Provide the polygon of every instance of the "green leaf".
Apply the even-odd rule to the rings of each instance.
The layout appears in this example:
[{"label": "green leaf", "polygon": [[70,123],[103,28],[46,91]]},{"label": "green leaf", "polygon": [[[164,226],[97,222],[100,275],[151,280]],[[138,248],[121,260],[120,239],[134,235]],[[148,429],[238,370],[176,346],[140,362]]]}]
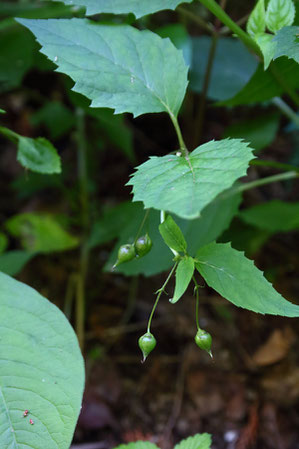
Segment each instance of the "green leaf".
[{"label": "green leaf", "polygon": [[174,304],[180,299],[185,292],[192,278],[194,271],[194,258],[186,256],[179,263],[176,270],[176,276],[175,289],[173,297],[170,302]]},{"label": "green leaf", "polygon": [[122,444],[116,447],[115,449],[159,449],[155,444],[148,442],[140,441],[136,441],[138,442],[134,442],[126,444]]},{"label": "green leaf", "polygon": [[264,70],[266,70],[269,66],[275,54],[276,44],[273,40],[273,35],[271,34],[263,33],[257,36],[256,35],[255,40],[259,46],[263,54],[264,62]]},{"label": "green leaf", "polygon": [[[281,96],[285,89],[278,83],[269,70],[265,71],[261,63],[254,75],[243,89],[231,99],[219,103],[219,105],[236,106],[246,104],[252,104],[265,101],[271,99],[276,96]],[[299,66],[295,62],[285,58],[280,58],[274,63],[276,71],[279,71],[280,75],[288,86],[293,89],[297,89],[299,86]]]},{"label": "green leaf", "polygon": [[8,239],[6,235],[4,233],[0,232],[0,253],[2,253],[7,248],[8,244]]},{"label": "green leaf", "polygon": [[[0,327],[0,346],[1,358],[0,391],[1,443],[2,448],[29,448],[66,449],[70,447],[73,434],[80,410],[84,384],[84,365],[75,334],[68,321],[59,309],[34,290],[26,285],[15,280],[0,272],[0,313],[2,322],[6,325]],[[28,417],[22,416],[25,410],[29,411]],[[33,426],[28,420],[33,419]]]},{"label": "green leaf", "polygon": [[56,251],[63,251],[71,249],[77,246],[79,242],[77,238],[73,236],[64,230],[54,217],[48,214],[28,213],[23,213],[10,218],[6,223],[6,227],[12,236],[20,238],[23,246],[26,250],[34,252],[41,252],[46,253]]},{"label": "green leaf", "polygon": [[6,114],[6,111],[2,109],[0,109],[0,113],[2,114]]},{"label": "green leaf", "polygon": [[242,138],[249,143],[251,147],[258,151],[270,145],[276,137],[279,125],[279,114],[271,113],[272,114],[263,115],[252,119],[239,121],[229,126],[225,131],[223,137]]},{"label": "green leaf", "polygon": [[114,26],[102,25],[83,19],[61,20],[34,20],[18,19],[20,23],[28,27],[35,35],[42,47],[41,51],[58,65],[58,71],[68,74],[76,83],[72,89],[92,99],[91,107],[106,107],[115,109],[115,113],[131,112],[135,117],[148,112],[166,112],[177,116],[184,97],[187,85],[187,69],[181,52],[175,48],[169,39],[163,39],[148,30],[140,31],[132,27],[125,25]]},{"label": "green leaf", "polygon": [[34,126],[38,126],[44,124],[49,130],[51,139],[57,139],[61,137],[70,131],[75,124],[75,118],[74,113],[61,103],[62,102],[55,101],[51,102],[48,102],[34,114],[31,117],[31,122]]},{"label": "green leaf", "polygon": [[243,253],[237,251],[228,244],[222,244],[212,243],[198,250],[196,257],[197,261],[196,268],[203,277],[209,286],[215,290],[222,296],[237,306],[259,313],[295,317],[299,316],[299,306],[289,302],[282,297],[263,276],[262,272],[255,267],[252,261],[246,258]]},{"label": "green leaf", "polygon": [[[218,39],[208,90],[208,96],[213,99],[218,100],[224,100],[231,97],[244,87],[256,70],[258,62],[254,56],[248,52],[241,42],[235,39],[222,37]],[[201,93],[203,88],[212,39],[213,38],[206,36],[192,38],[192,43],[193,51],[192,64],[190,70],[190,87],[193,91]]]},{"label": "green leaf", "polygon": [[273,232],[285,232],[297,229],[299,229],[299,202],[285,202],[277,200],[273,200],[266,203],[262,203],[247,209],[241,211],[239,215],[242,220],[251,225]]},{"label": "green leaf", "polygon": [[274,33],[275,33],[283,27],[287,26],[292,25],[295,15],[295,8],[294,4],[292,0],[270,0],[267,8],[266,15],[266,24],[268,29]]},{"label": "green leaf", "polygon": [[17,158],[21,165],[35,172],[46,174],[61,173],[61,165],[60,158],[56,150],[53,146],[47,139],[40,137],[35,139],[21,136],[19,136]]},{"label": "green leaf", "polygon": [[0,92],[8,91],[17,87],[21,84],[23,78],[26,73],[33,65],[33,51],[35,47],[34,40],[28,31],[14,24],[14,25],[7,29],[0,31],[0,46],[1,50],[0,55]]},{"label": "green leaf", "polygon": [[151,14],[158,11],[168,9],[174,9],[181,3],[190,3],[194,0],[151,0],[150,2],[147,0],[116,0],[112,1],[102,0],[61,0],[67,5],[75,5],[86,6],[86,15],[92,15],[100,13],[125,14],[132,13],[138,18],[148,14]]},{"label": "green leaf", "polygon": [[293,59],[299,64],[299,26],[289,26],[283,28],[277,32],[276,36],[274,37],[273,41],[276,45],[275,51],[274,58],[275,59],[281,56],[286,56]]},{"label": "green leaf", "polygon": [[175,449],[210,449],[212,444],[211,437],[209,434],[205,433],[203,434],[198,434],[190,437],[182,441],[173,448]]},{"label": "green leaf", "polygon": [[11,276],[15,276],[19,274],[23,268],[37,253],[19,250],[13,250],[0,254],[0,271],[5,273]]},{"label": "green leaf", "polygon": [[189,154],[188,160],[181,156],[171,155],[160,157],[152,157],[146,162],[139,166],[127,185],[133,185],[134,201],[143,201],[146,208],[154,208],[160,210],[167,210],[174,213],[183,218],[192,219],[200,216],[202,209],[214,199],[219,193],[228,188],[239,178],[245,175],[249,161],[253,158],[251,149],[248,144],[238,139],[227,139],[218,141],[212,141],[202,145]]},{"label": "green leaf", "polygon": [[186,252],[187,244],[183,234],[179,227],[170,215],[168,215],[164,222],[159,225],[159,230],[162,237],[167,246],[179,252]]},{"label": "green leaf", "polygon": [[188,33],[187,29],[183,24],[177,23],[172,23],[159,28],[154,31],[163,38],[169,38],[172,42],[178,49],[182,50],[185,62],[190,68],[192,61],[192,42],[191,37]]},{"label": "green leaf", "polygon": [[256,5],[250,15],[248,20],[246,30],[247,28],[247,33],[251,35],[252,36],[254,36],[260,33],[264,33],[265,32],[266,24],[266,20],[265,15],[266,17],[265,6],[265,1],[263,0],[258,0]]}]

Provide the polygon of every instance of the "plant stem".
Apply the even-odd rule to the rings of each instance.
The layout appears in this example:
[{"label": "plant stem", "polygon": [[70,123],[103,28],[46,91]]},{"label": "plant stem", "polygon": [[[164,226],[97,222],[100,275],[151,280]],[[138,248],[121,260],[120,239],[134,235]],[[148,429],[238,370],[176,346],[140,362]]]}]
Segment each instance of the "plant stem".
[{"label": "plant stem", "polygon": [[162,287],[158,290],[158,294],[155,302],[153,307],[148,321],[147,332],[150,333],[150,328],[153,316],[157,306],[160,298],[166,287],[171,277],[177,266],[178,262],[176,262],[172,268],[167,278]]},{"label": "plant stem", "polygon": [[17,143],[20,137],[18,134],[9,129],[5,127],[0,126],[0,133],[6,137],[14,143]]},{"label": "plant stem", "polygon": [[134,244],[135,244],[140,234],[147,219],[150,211],[150,209],[147,209],[145,213],[144,217],[137,232],[134,242]]},{"label": "plant stem", "polygon": [[286,171],[295,171],[299,172],[299,167],[297,167],[293,165],[281,163],[273,161],[264,160],[260,159],[255,159],[251,161],[250,160],[250,165],[255,166],[262,166],[275,168],[280,169]]},{"label": "plant stem", "polygon": [[201,17],[193,13],[193,12],[182,6],[178,6],[176,10],[187,18],[188,18],[193,21],[212,35],[216,33],[212,24],[208,23]]},{"label": "plant stem", "polygon": [[275,97],[272,99],[272,103],[280,109],[286,117],[287,116],[299,129],[299,115],[298,115],[289,107],[287,103],[286,103],[279,97]]},{"label": "plant stem", "polygon": [[189,153],[186,146],[185,142],[184,142],[180,127],[177,119],[170,111],[169,113],[170,117],[174,126],[178,139],[180,147],[180,151],[181,151],[183,156],[187,158]]},{"label": "plant stem", "polygon": [[192,278],[195,285],[196,299],[196,325],[198,331],[200,329],[199,322],[199,285],[198,285],[196,280],[194,276]]},{"label": "plant stem", "polygon": [[86,280],[88,268],[89,250],[87,243],[87,239],[89,228],[89,206],[88,183],[87,158],[87,152],[85,130],[85,122],[84,111],[79,108],[76,110],[77,124],[77,135],[78,157],[78,169],[80,204],[82,223],[82,237],[80,251],[79,274],[78,272],[76,303],[76,329],[80,346],[82,351],[84,347],[85,310],[86,300],[85,296],[86,284]]},{"label": "plant stem", "polygon": [[235,23],[223,10],[220,6],[215,0],[198,0],[211,12],[225,25],[235,34],[239,37],[242,42],[252,51],[262,58],[262,55],[259,47],[252,38]]}]

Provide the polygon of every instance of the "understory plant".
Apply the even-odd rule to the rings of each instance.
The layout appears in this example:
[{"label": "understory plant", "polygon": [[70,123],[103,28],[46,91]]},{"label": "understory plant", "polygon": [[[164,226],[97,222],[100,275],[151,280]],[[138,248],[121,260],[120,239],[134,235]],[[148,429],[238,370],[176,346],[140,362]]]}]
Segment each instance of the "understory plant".
[{"label": "understory plant", "polygon": [[[0,273],[0,314],[4,324],[0,330],[1,362],[0,388],[1,448],[69,448],[80,409],[84,382],[83,362],[76,337],[67,320],[59,310],[34,290],[12,278],[33,256],[80,247],[79,270],[70,279],[70,289],[76,288],[76,331],[83,350],[85,298],[89,254],[91,249],[117,237],[118,241],[104,268],[128,275],[152,275],[169,270],[165,282],[157,292],[145,334],[139,338],[144,361],[158,343],[151,331],[152,320],[158,303],[170,280],[175,277],[175,286],[170,298],[172,305],[180,301],[190,284],[193,288],[195,299],[195,345],[212,355],[212,335],[200,327],[199,310],[202,279],[221,296],[237,306],[257,313],[299,317],[299,306],[283,298],[248,257],[220,238],[234,216],[263,230],[267,237],[276,231],[284,232],[299,228],[299,204],[273,201],[238,212],[244,191],[278,181],[294,181],[299,172],[298,166],[260,159],[257,153],[274,139],[278,124],[278,115],[283,114],[294,128],[299,127],[299,120],[294,108],[299,108],[299,68],[299,29],[295,22],[298,5],[291,0],[258,0],[247,21],[246,30],[232,20],[215,0],[186,1],[191,9],[177,0],[114,0],[64,0],[63,4],[52,0],[40,11],[20,10],[19,18],[2,21],[0,38],[6,43],[13,36],[17,53],[26,32],[29,53],[35,44],[31,32],[40,46],[40,52],[48,58],[41,63],[67,76],[75,83],[67,91],[76,109],[75,117],[55,105],[50,117],[61,117],[54,129],[46,109],[35,119],[46,123],[53,134],[76,127],[79,167],[80,239],[69,233],[63,220],[55,220],[51,214],[22,213],[10,218],[5,224],[5,232],[0,232],[0,270],[9,274]],[[85,116],[93,116],[113,141],[119,131],[122,151],[134,162],[129,139],[122,119],[103,108],[107,108],[117,114],[132,113],[134,118],[149,113],[166,113],[178,141],[170,151],[161,156],[152,156],[136,168],[127,184],[132,188],[132,202],[123,203],[103,213],[97,222],[91,224],[86,163],[86,147]],[[260,120],[241,122],[227,130],[223,138],[201,144],[207,98],[216,101],[214,106],[223,107],[257,104],[274,106],[277,112],[268,114]],[[26,170],[55,176],[61,172],[61,160],[55,148],[46,138],[28,138],[0,125],[0,134],[17,146],[17,159]],[[167,9],[177,9],[178,13],[210,35],[192,39],[182,26],[167,26],[154,30],[146,29],[152,14]],[[201,93],[192,139],[182,131],[178,117],[188,107],[188,91]],[[271,167],[280,170],[278,174],[248,182],[239,182],[251,165]],[[175,449],[204,449],[210,447],[210,436],[205,434],[192,437],[178,444]],[[17,85],[32,62],[25,60],[16,77],[7,72],[0,82],[9,89]],[[235,55],[235,66],[230,60],[228,76],[216,67],[224,53]],[[121,445],[118,449],[157,449],[153,443],[140,442]],[[8,244],[7,233],[21,242],[24,250],[6,251]],[[202,19],[202,6],[214,16],[213,21]],[[246,76],[240,81],[238,70],[244,64]]]}]

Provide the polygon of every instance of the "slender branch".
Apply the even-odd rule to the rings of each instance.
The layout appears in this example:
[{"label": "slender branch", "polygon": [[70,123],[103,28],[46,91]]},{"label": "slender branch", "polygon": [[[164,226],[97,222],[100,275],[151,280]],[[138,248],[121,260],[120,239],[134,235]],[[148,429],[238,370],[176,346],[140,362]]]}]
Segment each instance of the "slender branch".
[{"label": "slender branch", "polygon": [[189,153],[188,151],[182,135],[178,121],[176,117],[170,112],[169,113],[170,117],[174,126],[178,139],[180,147],[181,152],[184,157],[187,157]]},{"label": "slender branch", "polygon": [[195,276],[192,277],[192,278],[195,285],[196,301],[196,325],[198,331],[200,329],[199,322],[199,286],[195,278]]},{"label": "slender branch", "polygon": [[259,47],[252,38],[235,23],[223,10],[220,6],[215,0],[198,0],[211,12],[225,25],[235,34],[239,37],[242,42],[252,51],[262,58],[262,54]]},{"label": "slender branch", "polygon": [[145,213],[144,217],[137,232],[134,242],[134,244],[136,243],[139,236],[148,217],[150,210],[151,209],[147,209]]},{"label": "slender branch", "polygon": [[207,23],[203,18],[198,15],[194,14],[193,12],[186,8],[182,6],[178,6],[176,10],[187,18],[193,21],[202,28],[206,30],[208,32],[213,35],[216,34],[213,26],[211,23]]},{"label": "slender branch", "polygon": [[18,134],[9,129],[5,127],[0,126],[0,134],[4,135],[4,136],[10,140],[15,143],[17,143],[20,137]]},{"label": "slender branch", "polygon": [[155,302],[153,307],[148,321],[147,332],[150,333],[150,328],[153,316],[157,306],[160,298],[166,287],[171,277],[177,266],[178,262],[176,262],[172,268],[167,278],[162,287],[158,290],[158,294]]},{"label": "slender branch", "polygon": [[294,171],[299,172],[299,167],[293,166],[295,165],[281,163],[273,161],[266,160],[260,159],[252,159],[254,160],[250,161],[250,165],[255,166],[259,166],[270,167],[283,170],[286,171]]},{"label": "slender branch", "polygon": [[279,97],[275,97],[272,99],[272,103],[280,109],[282,113],[286,116],[299,128],[299,115],[294,112],[288,105],[286,102]]}]

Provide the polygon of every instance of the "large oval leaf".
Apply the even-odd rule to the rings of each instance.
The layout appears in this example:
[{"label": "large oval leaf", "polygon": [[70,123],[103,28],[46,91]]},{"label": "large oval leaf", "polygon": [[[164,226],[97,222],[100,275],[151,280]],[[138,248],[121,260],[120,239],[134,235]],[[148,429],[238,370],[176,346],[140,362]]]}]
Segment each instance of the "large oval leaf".
[{"label": "large oval leaf", "polygon": [[149,31],[140,31],[132,27],[125,25],[116,26],[102,25],[83,19],[61,20],[36,20],[18,19],[18,21],[30,29],[35,35],[42,47],[41,51],[58,66],[58,71],[68,74],[76,83],[72,89],[92,100],[91,107],[106,107],[114,109],[116,113],[131,112],[135,117],[145,113],[154,112],[167,112],[177,117],[187,86],[187,69],[183,57],[182,52],[176,49],[169,39],[163,39]]},{"label": "large oval leaf", "polygon": [[116,0],[112,1],[102,0],[62,0],[67,5],[73,5],[86,6],[86,15],[92,15],[100,13],[105,13],[122,14],[133,13],[136,17],[136,18],[162,10],[169,9],[175,9],[179,3],[189,3],[194,0],[122,0]]},{"label": "large oval leaf", "polygon": [[237,306],[259,313],[295,317],[299,317],[299,306],[291,303],[281,296],[264,277],[261,271],[253,265],[253,261],[246,258],[243,253],[231,248],[230,244],[224,244],[212,243],[198,250],[196,258],[199,261],[195,264],[197,269],[210,287],[217,291],[220,295],[228,300]]},{"label": "large oval leaf", "polygon": [[248,144],[238,139],[227,139],[219,141],[211,141],[199,147],[189,155],[188,160],[181,156],[171,155],[160,157],[152,157],[146,162],[138,167],[128,185],[133,185],[134,201],[143,201],[146,208],[154,208],[160,210],[167,210],[174,213],[183,218],[192,219],[200,216],[202,209],[214,199],[219,193],[228,188],[239,178],[245,175],[249,162],[253,158],[251,149]]},{"label": "large oval leaf", "polygon": [[[69,449],[75,426],[79,414],[83,391],[84,381],[84,365],[75,334],[64,315],[52,304],[31,288],[0,272],[0,314],[1,318],[0,335],[0,443],[1,448],[18,449],[30,448],[35,449]],[[25,410],[29,411],[28,417],[22,416]],[[29,419],[33,421],[31,425]]]}]

